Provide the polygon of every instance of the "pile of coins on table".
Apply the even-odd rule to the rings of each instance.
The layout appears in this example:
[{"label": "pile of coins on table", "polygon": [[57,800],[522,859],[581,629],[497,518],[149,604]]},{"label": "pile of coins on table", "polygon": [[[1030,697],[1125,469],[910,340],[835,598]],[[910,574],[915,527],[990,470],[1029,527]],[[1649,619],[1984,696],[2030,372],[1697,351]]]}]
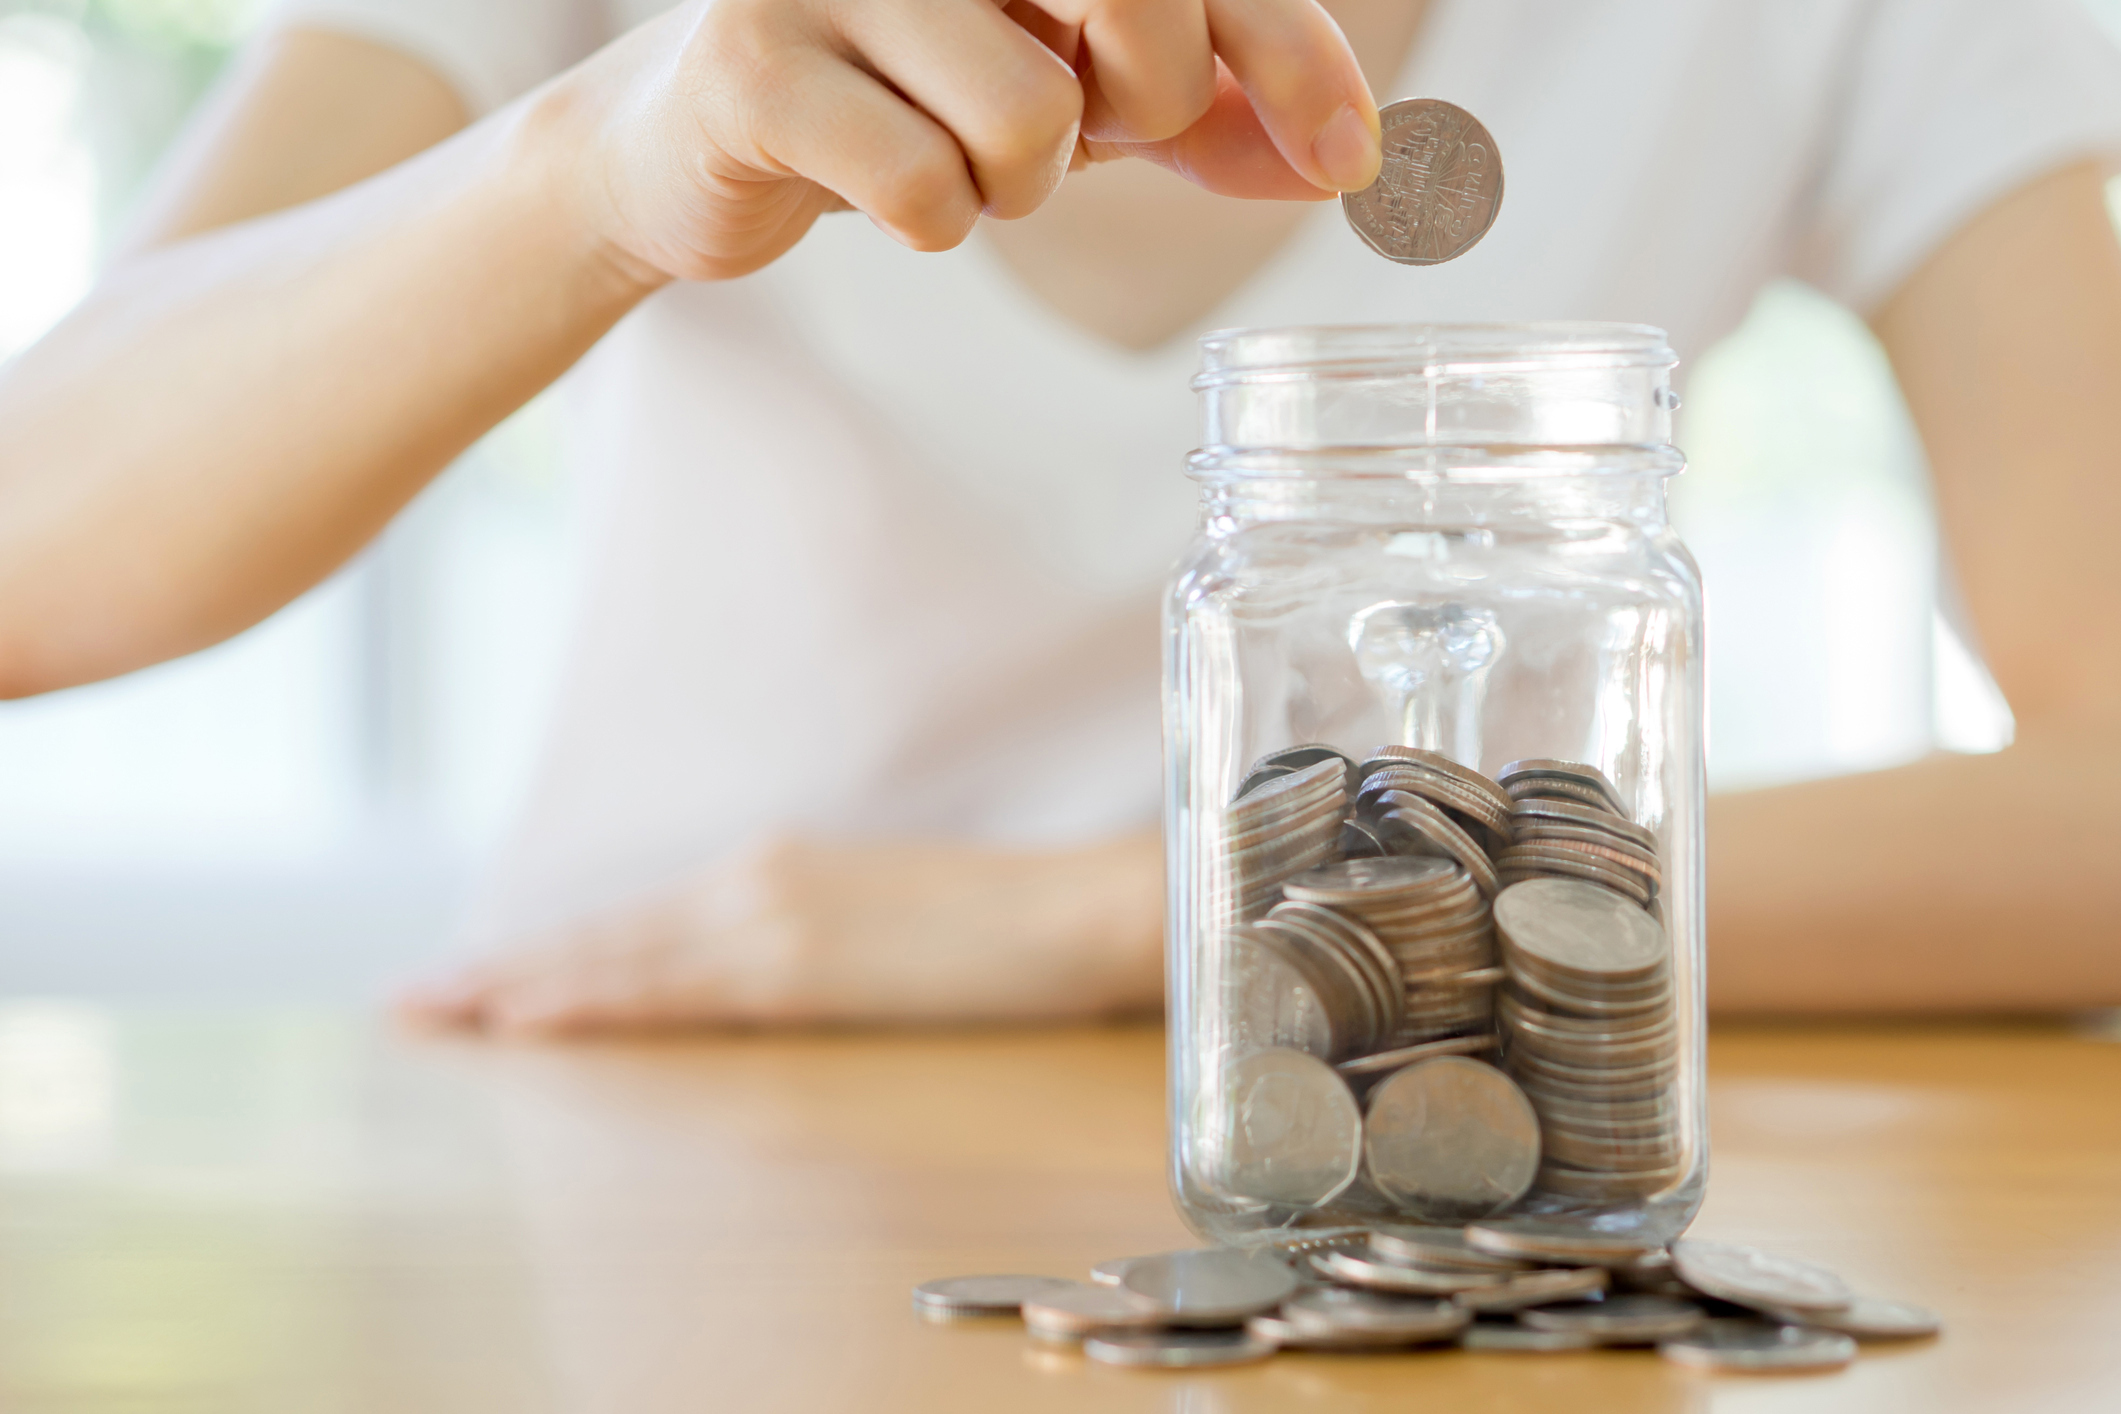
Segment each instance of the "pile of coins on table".
[{"label": "pile of coins on table", "polygon": [[1211,830],[1211,909],[1218,918],[1224,1039],[1198,1169],[1208,1190],[1234,1202],[1458,1219],[1496,1214],[1534,1193],[1570,1204],[1626,1204],[1672,1186],[1687,1166],[1676,1088],[1680,1033],[1670,957],[1658,907],[1662,878],[1655,833],[1628,818],[1624,796],[1595,766],[1543,758],[1512,763],[1494,780],[1437,752],[1388,744],[1360,762],[1328,745],[1306,743],[1256,761]]},{"label": "pile of coins on table", "polygon": [[1917,1306],[1857,1295],[1825,1268],[1745,1247],[1686,1239],[1667,1248],[1583,1227],[1543,1221],[1508,1220],[1457,1227],[1388,1226],[1308,1235],[1302,1248],[1203,1249],[1100,1263],[1088,1283],[1044,1276],[970,1276],[926,1283],[913,1290],[915,1313],[936,1322],[1019,1316],[1033,1339],[1115,1365],[1162,1368],[1225,1365],[1264,1359],[1279,1351],[1368,1352],[1402,1348],[1532,1353],[1654,1346],[1666,1359],[1698,1369],[1779,1372],[1838,1369],[1855,1358],[1857,1341],[1927,1338],[1941,1329],[1935,1314]]}]

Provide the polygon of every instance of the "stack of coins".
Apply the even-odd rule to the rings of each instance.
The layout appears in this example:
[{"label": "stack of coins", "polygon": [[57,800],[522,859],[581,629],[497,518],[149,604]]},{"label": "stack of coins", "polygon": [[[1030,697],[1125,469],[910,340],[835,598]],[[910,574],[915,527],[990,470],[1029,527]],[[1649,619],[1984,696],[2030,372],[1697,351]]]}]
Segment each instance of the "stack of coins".
[{"label": "stack of coins", "polygon": [[1502,884],[1538,877],[1572,878],[1602,886],[1653,910],[1663,881],[1655,834],[1634,822],[1621,794],[1595,766],[1554,760],[1532,759],[1510,763],[1498,780],[1513,802],[1513,842],[1493,857]]},{"label": "stack of coins", "polygon": [[[1359,818],[1379,819],[1397,809],[1408,813],[1404,828],[1426,837],[1428,848],[1394,851],[1436,853],[1455,859],[1476,874],[1495,852],[1512,843],[1514,802],[1499,784],[1437,752],[1390,745],[1378,748],[1362,765],[1356,792]],[[1432,835],[1424,826],[1433,824],[1436,813],[1444,815],[1444,831]],[[1384,801],[1386,795],[1410,796],[1431,808],[1426,810],[1404,800]],[[1480,851],[1479,860],[1469,860],[1462,851],[1466,843]]]},{"label": "stack of coins", "polygon": [[1510,983],[1498,1005],[1507,1067],[1540,1115],[1544,1156],[1537,1185],[1541,1190],[1577,1201],[1614,1202],[1639,1198],[1672,1185],[1684,1172],[1682,1125],[1673,1093],[1680,1063],[1675,996],[1664,929],[1653,917],[1613,890],[1576,879],[1538,878],[1510,885],[1495,902],[1494,918]]},{"label": "stack of coins", "polygon": [[1227,919],[1246,922],[1263,916],[1280,898],[1283,881],[1337,856],[1347,807],[1349,762],[1337,753],[1298,768],[1281,769],[1275,754],[1256,767],[1218,823],[1214,847],[1221,871],[1218,880],[1218,914]]},{"label": "stack of coins", "polygon": [[[1167,1253],[1097,1264],[1088,1283],[1026,1276],[968,1277],[924,1284],[914,1291],[914,1310],[926,1320],[951,1322],[1018,1313],[1033,1339],[1049,1347],[1078,1344],[1090,1360],[1133,1366],[1194,1366],[1264,1359],[1281,1349],[1311,1352],[1409,1350],[1526,1353],[1653,1346],[1668,1360],[1699,1369],[1796,1371],[1840,1369],[1856,1357],[1858,1342],[1922,1339],[1940,1331],[1939,1317],[1919,1306],[1858,1295],[1825,1268],[1751,1249],[1683,1239],[1671,1248],[1566,1224],[1504,1220],[1454,1228],[1344,1229],[1322,1250],[1306,1235],[1293,1235],[1288,1246]],[[1632,1274],[1653,1269],[1667,1274],[1663,1291],[1630,1290]]]},{"label": "stack of coins", "polygon": [[1454,1036],[1488,1034],[1493,1028],[1493,988],[1503,975],[1496,967],[1495,940],[1488,903],[1466,871],[1450,860],[1425,855],[1351,860],[1324,865],[1285,882],[1287,899],[1343,914],[1363,924],[1394,961],[1405,993],[1397,1044],[1402,1046]]},{"label": "stack of coins", "polygon": [[[1389,1080],[1438,1057],[1502,1051],[1508,1076],[1536,1114],[1539,1139],[1535,1192],[1576,1204],[1628,1203],[1667,1187],[1683,1173],[1682,1128],[1673,1093],[1679,1066],[1676,1005],[1657,896],[1662,880],[1654,834],[1628,818],[1627,799],[1597,767],[1545,758],[1513,762],[1495,781],[1434,751],[1385,745],[1358,764],[1330,745],[1306,744],[1267,754],[1250,768],[1216,830],[1229,1061],[1264,1050],[1299,1051],[1330,1065],[1372,1105]],[[1478,1205],[1422,1172],[1381,1183],[1372,1154],[1362,1192],[1432,1215]],[[1259,1185],[1223,1173],[1223,1191],[1285,1204],[1322,1183],[1346,1148],[1336,1139],[1330,1164],[1313,1155],[1296,1162],[1305,1179]]]},{"label": "stack of coins", "polygon": [[1356,919],[1312,903],[1291,901],[1275,905],[1266,917],[1233,929],[1227,945],[1233,1016],[1240,1044],[1291,1047],[1331,1060],[1372,1051],[1399,1035],[1405,1020],[1405,993],[1396,961],[1383,942]]}]

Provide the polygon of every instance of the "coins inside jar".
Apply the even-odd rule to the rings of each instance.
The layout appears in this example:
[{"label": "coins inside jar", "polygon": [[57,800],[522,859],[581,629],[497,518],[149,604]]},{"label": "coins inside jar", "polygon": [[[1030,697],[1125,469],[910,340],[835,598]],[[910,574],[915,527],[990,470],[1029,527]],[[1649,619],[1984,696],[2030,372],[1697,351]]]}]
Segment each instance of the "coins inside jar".
[{"label": "coins inside jar", "polygon": [[[1232,1201],[1282,1210],[1345,1204],[1422,1219],[1496,1213],[1533,1197],[1577,1207],[1632,1203],[1676,1181],[1688,1168],[1685,1115],[1677,1100],[1681,1037],[1668,942],[1653,907],[1662,877],[1654,833],[1617,813],[1627,796],[1601,769],[1557,759],[1518,760],[1496,781],[1433,750],[1389,745],[1362,757],[1311,742],[1260,756],[1211,830],[1211,888],[1226,920],[1220,940],[1224,1062],[1201,1125],[1205,1185]],[[1288,1097],[1307,1093],[1324,1127],[1299,1132]]]}]

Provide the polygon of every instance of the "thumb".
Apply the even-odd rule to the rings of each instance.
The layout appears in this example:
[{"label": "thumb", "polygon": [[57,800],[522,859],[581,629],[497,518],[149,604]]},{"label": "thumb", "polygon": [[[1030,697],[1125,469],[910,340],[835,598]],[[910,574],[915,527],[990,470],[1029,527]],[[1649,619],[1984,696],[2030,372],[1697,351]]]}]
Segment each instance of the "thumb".
[{"label": "thumb", "polygon": [[1281,155],[1234,76],[1218,58],[1216,94],[1206,114],[1174,138],[1151,142],[1081,141],[1076,166],[1130,156],[1151,161],[1218,195],[1252,199],[1323,201],[1340,195],[1336,191],[1320,188],[1298,173]]}]

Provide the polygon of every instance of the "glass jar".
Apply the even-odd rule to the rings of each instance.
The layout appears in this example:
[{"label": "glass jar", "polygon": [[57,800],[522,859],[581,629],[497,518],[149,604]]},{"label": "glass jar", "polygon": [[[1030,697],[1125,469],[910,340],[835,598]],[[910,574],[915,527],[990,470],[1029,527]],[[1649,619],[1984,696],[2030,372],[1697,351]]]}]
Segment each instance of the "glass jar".
[{"label": "glass jar", "polygon": [[1696,567],[1666,521],[1666,482],[1684,463],[1669,441],[1674,359],[1660,330],[1619,324],[1292,328],[1214,333],[1202,340],[1203,446],[1189,461],[1204,494],[1200,529],[1167,599],[1170,1082],[1175,1196],[1192,1226],[1219,1242],[1258,1241],[1287,1229],[1543,1216],[1662,1241],[1682,1230],[1700,1204],[1707,1166],[1703,1073],[1703,605]]}]

